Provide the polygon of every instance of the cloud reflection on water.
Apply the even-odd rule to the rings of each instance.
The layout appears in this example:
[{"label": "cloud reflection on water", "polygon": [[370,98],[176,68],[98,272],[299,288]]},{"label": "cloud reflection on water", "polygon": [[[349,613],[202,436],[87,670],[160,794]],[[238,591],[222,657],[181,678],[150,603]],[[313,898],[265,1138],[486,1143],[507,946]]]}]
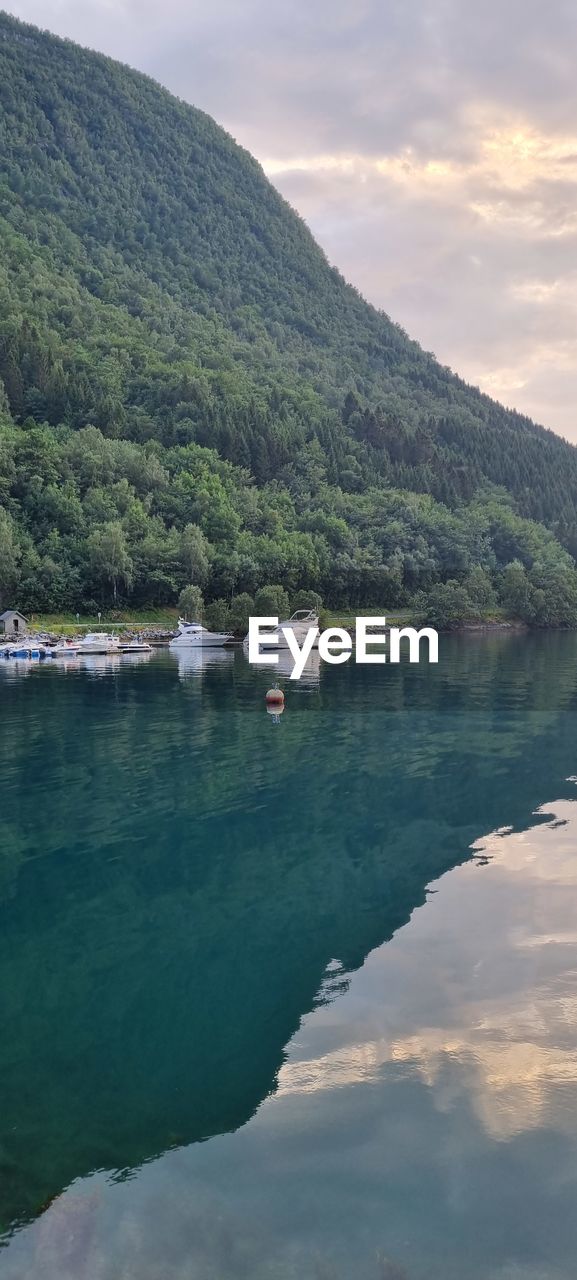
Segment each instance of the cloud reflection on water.
[{"label": "cloud reflection on water", "polygon": [[[495,832],[476,844],[492,861],[480,873],[473,863],[453,871],[436,886],[441,891],[414,915],[410,924],[366,961],[365,974],[382,988],[390,1035],[377,1037],[359,1035],[363,1025],[353,1024],[358,1037],[316,1058],[290,1058],[280,1071],[278,1097],[383,1081],[388,1069],[416,1076],[436,1095],[436,1104],[442,1111],[448,1106],[447,1087],[467,1095],[480,1123],[492,1139],[503,1140],[544,1125],[577,1132],[577,1112],[568,1105],[568,1087],[577,1087],[577,933],[573,923],[577,915],[577,801],[560,801],[536,811],[536,816],[552,818],[523,832]],[[386,993],[390,968],[395,971],[404,958],[410,970],[401,1011],[387,1007]],[[429,1023],[422,1017],[423,991],[430,989],[429,1009],[434,1016]],[[427,958],[440,949],[445,960],[440,969]],[[504,927],[498,936],[490,923],[497,915]],[[474,937],[474,959],[467,951],[466,940]],[[480,914],[489,922],[486,931],[478,928]],[[357,977],[352,986],[363,985],[363,976]],[[416,1002],[415,1017],[411,1017],[412,1000]]]}]

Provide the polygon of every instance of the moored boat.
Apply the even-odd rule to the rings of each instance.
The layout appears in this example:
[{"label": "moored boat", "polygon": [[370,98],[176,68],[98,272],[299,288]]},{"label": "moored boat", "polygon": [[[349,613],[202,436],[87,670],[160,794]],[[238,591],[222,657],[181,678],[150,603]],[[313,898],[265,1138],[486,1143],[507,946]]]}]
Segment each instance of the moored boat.
[{"label": "moored boat", "polygon": [[70,642],[60,642],[49,647],[49,656],[56,658],[74,657],[78,652],[78,643]]},{"label": "moored boat", "polygon": [[152,652],[152,646],[147,642],[142,641],[138,639],[133,639],[129,641],[120,643],[119,650],[122,653],[148,653]]},{"label": "moored boat", "polygon": [[112,654],[120,652],[120,643],[117,636],[103,632],[89,632],[77,644],[77,650],[78,655]]},{"label": "moored boat", "polygon": [[212,632],[196,622],[189,623],[182,619],[179,619],[177,635],[168,643],[170,649],[213,647],[222,647],[235,639],[232,634]]},{"label": "moored boat", "polygon": [[6,659],[25,659],[29,660],[34,659],[39,660],[50,656],[50,653],[46,646],[33,641],[28,642],[24,641],[19,641],[2,647],[2,656]]}]

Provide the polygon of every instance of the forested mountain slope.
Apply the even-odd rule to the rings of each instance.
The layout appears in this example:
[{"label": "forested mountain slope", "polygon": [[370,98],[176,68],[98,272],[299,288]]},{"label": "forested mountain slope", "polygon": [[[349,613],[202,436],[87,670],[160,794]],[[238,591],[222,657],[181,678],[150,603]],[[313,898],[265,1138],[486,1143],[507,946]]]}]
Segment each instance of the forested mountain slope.
[{"label": "forested mountain slope", "polygon": [[206,115],[175,99],[143,75],[0,14],[0,593],[16,597],[22,607],[67,607],[120,595],[139,603],[171,601],[191,578],[204,586],[207,597],[254,591],[269,582],[320,590],[332,603],[399,602],[447,577],[463,581],[475,567],[484,593],[501,584],[504,567],[517,559],[534,581],[517,581],[517,590],[535,594],[552,568],[565,578],[573,565],[558,544],[577,551],[577,449],[464,384],[361,298],[329,264],[303,223],[268,182],[258,164]]}]

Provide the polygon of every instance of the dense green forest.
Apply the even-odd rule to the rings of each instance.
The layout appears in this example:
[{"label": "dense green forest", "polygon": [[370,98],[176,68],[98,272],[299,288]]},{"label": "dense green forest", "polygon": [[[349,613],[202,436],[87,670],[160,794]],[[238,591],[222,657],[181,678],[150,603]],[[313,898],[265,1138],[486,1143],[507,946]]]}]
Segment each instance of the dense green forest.
[{"label": "dense green forest", "polygon": [[577,623],[577,450],[527,419],[504,409],[442,367],[383,314],[368,305],[328,262],[303,223],[266,179],[259,165],[205,114],[177,100],[139,73],[0,14],[0,602],[29,610],[65,610],[130,601],[133,606],[173,603],[194,583],[221,620],[232,598],[244,612],[258,591],[279,582],[290,595],[315,590],[332,606],[416,604],[423,614],[444,622],[500,604],[519,617],[545,624]]}]

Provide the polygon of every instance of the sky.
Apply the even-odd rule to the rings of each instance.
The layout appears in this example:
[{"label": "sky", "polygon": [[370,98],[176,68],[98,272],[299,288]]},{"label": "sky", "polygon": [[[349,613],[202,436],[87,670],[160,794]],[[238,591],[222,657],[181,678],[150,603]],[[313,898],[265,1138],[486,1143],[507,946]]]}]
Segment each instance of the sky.
[{"label": "sky", "polygon": [[259,159],[274,184],[303,216],[330,259],[344,275],[442,362],[493,396],[577,442],[577,8],[573,0],[301,0],[45,0],[0,0],[14,15],[112,55],[152,75],[174,93],[208,112]]}]

